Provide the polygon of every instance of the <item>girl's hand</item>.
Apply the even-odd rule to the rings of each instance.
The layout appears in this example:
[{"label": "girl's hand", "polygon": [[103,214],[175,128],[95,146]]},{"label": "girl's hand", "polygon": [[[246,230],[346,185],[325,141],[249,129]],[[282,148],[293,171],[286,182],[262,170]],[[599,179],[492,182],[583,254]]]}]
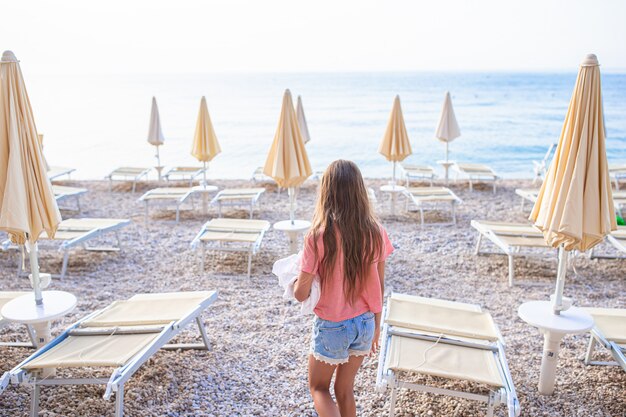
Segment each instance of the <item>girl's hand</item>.
[{"label": "girl's hand", "polygon": [[376,326],[373,337],[371,351],[369,357],[374,356],[379,347],[380,331],[380,327]]}]

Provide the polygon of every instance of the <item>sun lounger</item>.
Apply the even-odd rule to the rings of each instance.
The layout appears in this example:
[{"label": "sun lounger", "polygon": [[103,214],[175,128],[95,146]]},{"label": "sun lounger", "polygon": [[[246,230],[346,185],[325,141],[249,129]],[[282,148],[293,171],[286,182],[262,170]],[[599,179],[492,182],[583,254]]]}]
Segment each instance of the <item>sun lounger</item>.
[{"label": "sun lounger", "polygon": [[80,196],[86,193],[88,189],[72,187],[56,185],[52,185],[53,192],[57,203],[60,203],[65,200],[70,198],[74,198],[76,203],[77,210],[80,214],[81,209],[80,204]]},{"label": "sun lounger", "polygon": [[172,202],[176,204],[176,223],[179,222],[180,205],[182,204],[195,193],[193,188],[179,187],[169,187],[167,188],[158,188],[150,190],[140,197],[139,201],[145,202],[145,221],[147,221],[149,214],[149,204],[151,201],[158,202]]},{"label": "sun lounger", "polygon": [[615,189],[619,191],[620,185],[620,181],[626,179],[626,164],[609,164],[609,174],[614,183]]},{"label": "sun lounger", "polygon": [[[35,342],[34,344],[35,338],[34,331],[30,325],[25,325],[31,342],[0,342],[0,346],[21,347],[35,347]],[[15,298],[19,297],[23,295],[28,294],[28,292],[12,291],[0,291],[0,312],[4,305]],[[0,313],[0,328],[4,327],[10,323],[2,317]]]},{"label": "sun lounger", "polygon": [[401,164],[405,175],[406,183],[406,187],[410,187],[411,181],[428,181],[432,187],[435,176],[434,169],[430,166],[426,165],[406,164]]},{"label": "sun lounger", "polygon": [[[115,417],[123,417],[124,407],[124,385],[142,365],[146,362],[160,349],[211,349],[201,315],[217,298],[217,291],[199,291],[156,294],[141,294],[124,301],[116,301],[107,307],[80,320],[2,377],[0,381],[0,393],[11,383],[15,385],[28,385],[32,387],[31,416],[39,416],[39,399],[41,386],[86,385],[106,385],[104,399],[109,400],[115,392]],[[194,322],[198,327],[202,343],[197,344],[175,345],[169,344],[181,331]],[[42,373],[64,368],[62,376],[43,377]]]},{"label": "sun lounger", "polygon": [[533,161],[533,167],[534,175],[533,184],[541,180],[546,174],[549,160],[552,153],[556,148],[557,144],[556,143],[552,143],[541,161]]},{"label": "sun lounger", "polygon": [[[118,233],[120,229],[129,225],[131,221],[127,219],[87,218],[76,218],[74,219],[68,219],[61,222],[53,239],[49,239],[44,232],[40,238],[40,246],[44,247],[48,243],[54,243],[58,244],[58,250],[64,253],[61,273],[59,278],[64,278],[68,267],[70,250],[80,246],[90,251],[118,251],[122,248]],[[90,241],[111,233],[115,234],[117,246],[87,246]],[[13,245],[8,239],[2,243],[2,249],[7,250],[11,248],[16,249],[19,247]],[[19,270],[21,274],[21,262]]]},{"label": "sun lounger", "polygon": [[203,175],[205,168],[201,167],[188,167],[180,166],[178,167],[171,167],[167,169],[163,175],[163,177],[167,182],[174,181],[189,181],[189,186],[191,187],[195,179]]},{"label": "sun lounger", "polygon": [[448,224],[456,224],[456,205],[462,202],[451,190],[445,187],[417,187],[415,188],[408,188],[403,192],[407,198],[407,204],[411,203],[416,206],[420,213],[420,225],[424,226],[424,207],[432,205],[449,204],[450,206],[452,222]]},{"label": "sun lounger", "polygon": [[237,189],[225,189],[218,192],[210,203],[218,206],[218,214],[220,218],[222,214],[222,206],[245,206],[249,207],[250,219],[253,218],[254,207],[258,206],[258,201],[261,195],[265,192],[265,188],[241,188]]},{"label": "sun lounger", "polygon": [[264,220],[232,219],[220,218],[218,219],[213,219],[203,225],[202,229],[195,237],[191,243],[193,249],[201,248],[200,261],[200,270],[204,272],[204,259],[206,250],[232,252],[244,252],[248,253],[248,260],[247,273],[248,279],[251,275],[251,268],[252,256],[256,254],[260,249],[265,232],[270,229],[270,223]]},{"label": "sun lounger", "polygon": [[612,232],[611,234],[606,237],[606,242],[616,250],[617,254],[609,253],[605,253],[597,254],[598,245],[590,250],[590,257],[593,258],[618,259],[622,259],[626,258],[626,226],[618,226],[617,230]]},{"label": "sun lounger", "polygon": [[[503,338],[489,313],[485,312],[477,305],[393,293],[387,300],[383,313],[383,325],[377,375],[377,386],[381,391],[389,388],[391,392],[389,416],[395,416],[396,400],[399,388],[468,399],[487,403],[487,415],[492,416],[496,406],[503,404],[507,406],[509,417],[519,416],[521,410],[506,358]],[[420,380],[412,383],[417,375],[432,376],[447,380],[457,380],[482,386],[489,392],[482,394],[476,393],[475,389],[470,392],[439,387]]]},{"label": "sun lounger", "polygon": [[473,191],[473,182],[482,182],[491,181],[493,186],[493,193],[496,194],[496,182],[498,178],[497,174],[488,166],[481,164],[459,163],[454,163],[453,168],[457,174],[457,180],[458,178],[458,174],[462,174],[468,178],[470,191]]},{"label": "sun lounger", "polygon": [[[590,314],[591,314],[594,320],[594,326],[591,331],[591,336],[584,362],[590,365],[620,365],[626,372],[626,309],[610,308],[584,308]],[[597,344],[604,346],[610,353],[616,362],[593,361],[592,358]]]},{"label": "sun lounger", "polygon": [[617,190],[612,192],[615,210],[618,215],[620,215],[620,217],[624,217],[622,211],[623,209],[626,205],[626,191],[621,191]]},{"label": "sun lounger", "polygon": [[516,189],[515,192],[517,195],[521,197],[521,211],[524,211],[525,201],[528,201],[534,204],[536,201],[538,196],[539,190],[540,189]]},{"label": "sun lounger", "polygon": [[63,176],[67,176],[69,180],[71,174],[77,169],[71,168],[54,166],[50,166],[47,173],[48,177],[51,181],[55,180]]},{"label": "sun lounger", "polygon": [[152,168],[132,167],[121,167],[116,169],[104,178],[109,180],[109,191],[112,191],[112,187],[113,181],[132,181],[132,192],[134,193],[136,189],[137,182],[141,180],[148,175]]},{"label": "sun lounger", "polygon": [[377,198],[374,189],[370,187],[368,187],[367,190],[368,198],[371,204],[373,205],[377,204]]},{"label": "sun lounger", "polygon": [[251,178],[254,183],[267,183],[265,182],[275,183],[275,181],[270,177],[263,173],[264,169],[263,167],[257,167],[253,173],[252,178]]},{"label": "sun lounger", "polygon": [[[514,286],[514,257],[521,256],[545,256],[545,249],[553,249],[545,243],[542,233],[530,224],[472,220],[471,224],[479,233],[475,253],[477,255],[483,253],[501,253],[481,251],[482,238],[486,238],[504,254],[508,256],[509,278],[509,286]],[[541,249],[541,252],[530,252],[536,249]]]}]

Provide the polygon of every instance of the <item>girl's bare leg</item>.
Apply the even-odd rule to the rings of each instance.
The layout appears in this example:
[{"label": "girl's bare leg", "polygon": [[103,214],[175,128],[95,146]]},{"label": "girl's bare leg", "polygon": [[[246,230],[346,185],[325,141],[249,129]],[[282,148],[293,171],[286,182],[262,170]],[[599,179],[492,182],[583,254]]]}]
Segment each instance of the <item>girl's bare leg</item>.
[{"label": "girl's bare leg", "polygon": [[336,365],[332,365],[316,360],[313,355],[309,355],[309,389],[314,402],[314,405],[319,417],[342,417],[337,406],[330,395],[329,389],[331,381]]},{"label": "girl's bare leg", "polygon": [[334,387],[335,395],[340,412],[341,417],[356,417],[356,406],[353,389],[355,377],[365,357],[363,356],[350,356],[349,362],[344,364],[338,365],[337,370]]}]

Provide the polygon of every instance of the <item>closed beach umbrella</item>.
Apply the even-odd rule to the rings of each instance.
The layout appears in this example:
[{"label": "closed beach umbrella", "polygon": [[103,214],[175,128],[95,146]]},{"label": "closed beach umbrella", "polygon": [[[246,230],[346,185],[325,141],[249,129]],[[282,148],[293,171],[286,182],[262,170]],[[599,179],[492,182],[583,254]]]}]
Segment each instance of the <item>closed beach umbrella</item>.
[{"label": "closed beach umbrella", "polygon": [[412,151],[402,112],[399,96],[396,96],[385,134],[380,144],[378,152],[384,156],[389,161],[393,162],[393,183],[395,186],[396,167],[396,163],[401,161],[413,153]]},{"label": "closed beach umbrella", "polygon": [[279,122],[263,171],[264,174],[273,178],[280,187],[288,188],[290,200],[290,219],[293,223],[294,218],[295,188],[302,184],[312,173],[304,142],[294,109],[290,90],[285,90]]},{"label": "closed beach umbrella", "polygon": [[198,161],[203,162],[204,167],[203,180],[206,187],[206,173],[207,163],[220,153],[221,149],[216,136],[209,114],[205,97],[202,97],[201,101],[191,153]]},{"label": "closed beach umbrella", "polygon": [[42,301],[37,254],[37,240],[44,231],[49,237],[53,237],[61,220],[61,216],[49,181],[31,107],[18,61],[12,51],[5,51],[0,62],[0,229],[8,232],[12,241],[19,244],[26,244],[28,248],[36,300],[39,305]]},{"label": "closed beach umbrella", "polygon": [[602,241],[613,230],[617,230],[605,145],[605,133],[599,64],[595,55],[588,55],[581,65],[555,154],[529,219],[543,232],[546,243],[554,247],[559,247],[559,263],[554,304],[555,314],[562,310],[562,299],[568,252],[572,250],[586,251]]},{"label": "closed beach umbrella", "polygon": [[445,151],[445,161],[443,164],[445,171],[445,180],[447,185],[448,179],[448,170],[450,165],[448,157],[449,153],[449,143],[461,135],[452,104],[450,93],[446,92],[444,103],[435,135],[437,139],[445,143],[446,146]]},{"label": "closed beach umbrella", "polygon": [[156,147],[157,169],[160,181],[161,177],[161,172],[162,168],[160,163],[159,146],[164,145],[164,136],[162,131],[159,112],[157,102],[155,97],[152,97],[152,103],[149,130],[147,142]]},{"label": "closed beach umbrella", "polygon": [[303,107],[302,100],[300,96],[298,96],[297,103],[297,109],[296,111],[298,124],[301,132],[302,138],[305,144],[311,140],[305,115]]}]

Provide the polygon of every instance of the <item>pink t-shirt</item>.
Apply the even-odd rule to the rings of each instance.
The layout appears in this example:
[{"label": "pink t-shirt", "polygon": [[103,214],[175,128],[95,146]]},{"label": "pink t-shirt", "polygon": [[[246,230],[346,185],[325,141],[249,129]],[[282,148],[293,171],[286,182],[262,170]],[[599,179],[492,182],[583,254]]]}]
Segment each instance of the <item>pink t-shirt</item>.
[{"label": "pink t-shirt", "polygon": [[[315,314],[322,319],[337,322],[349,319],[360,315],[368,311],[378,313],[382,311],[382,297],[379,274],[376,263],[384,261],[392,253],[394,249],[384,228],[381,225],[380,229],[382,237],[382,252],[376,261],[368,267],[362,290],[353,304],[349,303],[344,295],[343,270],[344,263],[342,245],[338,241],[337,255],[335,259],[335,265],[331,277],[325,277],[326,281],[321,289],[320,298],[314,310]],[[324,246],[321,234],[317,238],[317,260],[312,237],[308,236],[305,241],[301,264],[301,271],[316,275],[320,264],[319,260],[324,257]]]}]

